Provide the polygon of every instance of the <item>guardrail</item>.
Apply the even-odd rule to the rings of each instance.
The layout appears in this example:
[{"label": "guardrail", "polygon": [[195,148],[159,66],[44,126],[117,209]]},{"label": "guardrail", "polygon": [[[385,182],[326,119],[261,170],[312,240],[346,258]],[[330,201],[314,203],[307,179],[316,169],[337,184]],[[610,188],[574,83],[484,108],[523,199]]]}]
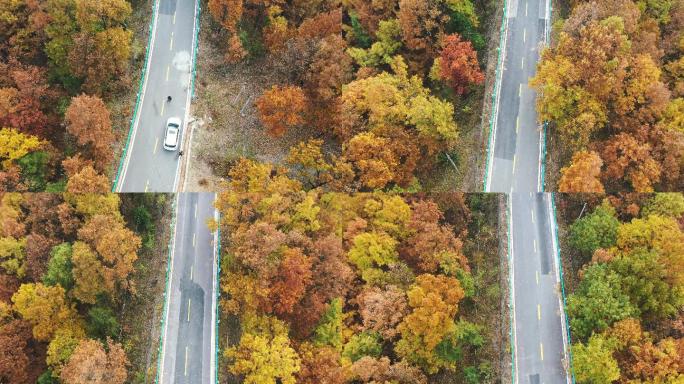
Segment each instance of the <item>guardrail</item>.
[{"label": "guardrail", "polygon": [[199,33],[201,20],[200,16],[201,12],[201,1],[197,0],[196,5],[195,20],[196,20],[195,24],[194,39],[193,37],[194,44],[193,51],[192,66],[191,83],[190,87],[191,91],[191,98],[194,98],[195,90],[196,67],[198,47],[199,45]]},{"label": "guardrail", "polygon": [[503,66],[502,51],[505,52],[506,31],[508,10],[508,0],[504,0],[502,23],[500,29],[500,37],[497,58],[497,64],[495,72],[495,79],[494,88],[492,92],[492,109],[490,114],[489,137],[486,154],[487,158],[483,183],[483,188],[485,192],[488,192],[488,186],[489,176],[492,159],[491,151],[495,135],[495,130],[496,118],[498,115],[498,100],[501,82],[501,74]]},{"label": "guardrail", "polygon": [[[494,88],[492,92],[492,108],[490,116],[489,133],[489,138],[486,151],[486,159],[485,170],[483,180],[483,190],[488,193],[493,163],[492,146],[494,145],[498,113],[498,102],[500,93],[502,69],[503,65],[502,58],[502,52],[505,53],[506,30],[508,10],[508,2],[504,0],[504,6],[503,19],[500,34],[500,38],[495,76]],[[548,122],[542,123],[542,131],[540,134],[540,166],[537,168],[541,171],[538,180],[538,191],[544,191],[545,179],[546,137]],[[548,47],[550,39],[550,22],[552,11],[552,5],[551,0],[546,0],[546,19],[544,25],[544,44]]]},{"label": "guardrail", "polygon": [[562,299],[562,303],[563,307],[561,311],[561,316],[565,325],[565,331],[567,339],[567,350],[566,350],[568,358],[568,373],[570,376],[572,384],[575,384],[574,369],[573,371],[572,360],[571,335],[569,323],[567,317],[566,310],[567,306],[564,283],[562,263],[560,255],[560,244],[558,236],[558,228],[556,215],[555,193],[551,193],[552,219],[553,217],[552,229],[554,238],[557,245],[556,257],[559,269],[560,285],[560,291]]},{"label": "guardrail", "polygon": [[218,242],[217,259],[217,273],[215,277],[219,285],[216,291],[216,320],[215,327],[216,331],[215,342],[215,384],[219,382],[218,376],[219,366],[219,349],[220,351],[219,342],[219,325],[220,321],[219,312],[220,288],[221,250],[221,242],[220,219],[220,211],[217,214],[217,236]]},{"label": "guardrail", "polygon": [[[540,159],[541,164],[540,171],[540,187],[539,191],[543,192],[545,188],[545,174],[546,156],[547,152],[546,147],[546,140],[548,128],[548,122],[545,121],[542,126],[541,144]],[[552,0],[546,0],[547,6],[547,13],[545,23],[545,46],[550,46],[550,31],[549,24],[551,19],[552,11]]]}]

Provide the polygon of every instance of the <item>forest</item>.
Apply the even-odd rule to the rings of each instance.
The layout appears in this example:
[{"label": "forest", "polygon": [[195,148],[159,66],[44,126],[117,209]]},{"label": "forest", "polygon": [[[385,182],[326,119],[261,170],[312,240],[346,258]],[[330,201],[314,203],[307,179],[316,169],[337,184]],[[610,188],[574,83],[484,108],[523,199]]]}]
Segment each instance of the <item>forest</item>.
[{"label": "forest", "polygon": [[130,89],[136,74],[132,75],[135,59],[138,66],[145,47],[135,39],[133,29],[139,21],[130,2],[126,0],[14,0],[0,2],[0,191],[109,192],[122,139],[128,131],[128,122],[134,97]]},{"label": "forest", "polygon": [[684,379],[684,196],[680,193],[659,193],[655,194],[593,195],[560,195],[560,211],[566,225],[561,243],[565,267],[567,271],[565,282],[570,292],[566,299],[572,342],[572,369],[578,383],[679,383]]},{"label": "forest", "polygon": [[153,247],[157,241],[157,222],[168,204],[166,195],[67,194],[27,193],[0,193],[0,382],[11,384],[149,383],[146,355],[153,341],[146,327],[161,300],[155,296],[154,282],[159,271],[154,268],[157,255]]},{"label": "forest", "polygon": [[550,160],[559,163],[549,166],[550,176],[558,185],[550,185],[548,189],[569,192],[615,193],[625,191],[647,193],[655,191],[682,191],[684,185],[684,2],[676,0],[613,0],[591,1],[574,0],[567,4],[567,17],[554,23],[552,47],[544,51],[535,76],[529,83],[538,91],[537,108],[539,120],[549,122],[551,141]]},{"label": "forest", "polygon": [[221,346],[220,382],[225,383],[344,383],[348,382],[437,383],[493,383],[501,380],[501,361],[508,359],[508,327],[501,324],[506,318],[501,312],[502,295],[499,265],[498,218],[500,196],[492,194],[390,194],[382,192],[353,194],[325,191],[320,188],[305,190],[300,182],[289,177],[284,170],[243,159],[247,163],[232,171],[230,184],[220,193],[216,204],[220,212],[223,252],[221,264],[221,340],[230,340],[230,344]]},{"label": "forest", "polygon": [[[398,188],[415,190],[423,186],[440,185],[435,178],[449,171],[449,189],[453,190],[454,177],[460,184],[468,172],[478,173],[472,165],[480,154],[480,144],[473,137],[479,130],[484,78],[481,62],[485,55],[487,26],[481,24],[481,15],[489,16],[496,5],[493,1],[473,3],[469,0],[418,1],[414,0],[350,1],[328,0],[306,1],[209,0],[207,5],[215,24],[205,27],[217,32],[208,35],[222,49],[223,67],[245,63],[258,67],[267,67],[270,84],[254,98],[255,112],[267,140],[292,143],[291,148],[299,147],[323,153],[318,165],[337,178],[344,178],[349,189],[364,191]],[[229,168],[237,163],[240,156],[227,159],[223,150],[214,163],[230,163],[225,166],[214,166],[224,179]],[[213,116],[218,115],[227,102],[216,102],[208,111]],[[199,98],[213,99],[203,88],[200,84]],[[227,125],[241,124],[237,115],[232,121],[222,121]],[[271,162],[281,163],[285,155]],[[205,82],[200,68],[200,83]],[[253,160],[259,156],[246,154]]]}]

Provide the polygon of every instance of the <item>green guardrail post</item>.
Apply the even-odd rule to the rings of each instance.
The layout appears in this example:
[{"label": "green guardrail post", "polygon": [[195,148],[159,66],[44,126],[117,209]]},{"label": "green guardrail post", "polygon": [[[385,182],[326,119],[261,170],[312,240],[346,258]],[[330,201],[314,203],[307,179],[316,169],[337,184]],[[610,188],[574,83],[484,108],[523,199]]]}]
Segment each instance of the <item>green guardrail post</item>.
[{"label": "green guardrail post", "polygon": [[497,64],[495,72],[495,81],[492,96],[492,110],[490,115],[489,136],[487,145],[485,169],[483,181],[483,190],[486,190],[488,179],[488,171],[491,160],[491,147],[493,131],[493,128],[498,110],[498,106],[496,102],[496,97],[500,83],[500,79],[502,64],[501,50],[506,47],[503,47],[506,30],[505,29],[508,7],[508,0],[504,0],[503,8],[502,23],[500,29],[500,37],[497,58]]},{"label": "green guardrail post", "polygon": [[545,189],[545,167],[546,161],[545,163],[546,155],[546,141],[547,129],[548,125],[545,121],[543,124],[542,137],[541,161],[541,171],[540,169],[541,175],[541,191],[542,193]]},{"label": "green guardrail post", "polygon": [[[215,363],[215,383],[219,383],[218,378],[219,362],[218,358],[219,354],[219,324],[220,322],[219,313],[220,285],[219,285],[216,294],[216,325],[215,323],[216,331],[216,337],[215,344],[216,342]],[[220,219],[220,211],[218,215],[217,226],[218,249],[217,254],[217,274],[216,279],[220,284],[220,270],[221,266],[220,262],[221,258],[221,242]]]},{"label": "green guardrail post", "polygon": [[201,4],[200,0],[196,0],[196,7],[195,17],[196,23],[195,22],[194,40],[193,55],[192,64],[191,87],[191,98],[194,98],[195,92],[195,83],[196,73],[197,59],[199,40],[199,32],[201,20],[200,16],[201,10]]},{"label": "green guardrail post", "polygon": [[558,262],[560,279],[561,293],[563,305],[562,311],[563,310],[566,328],[566,333],[568,345],[568,368],[572,383],[575,384],[575,377],[572,363],[571,334],[568,320],[566,310],[567,307],[562,264],[560,256],[560,244],[558,234],[558,228],[556,214],[555,193],[551,193],[551,198],[553,218],[552,226],[557,247],[556,257]]},{"label": "green guardrail post", "polygon": [[[548,122],[545,121],[543,124],[542,137],[542,142],[541,159],[542,163],[541,172],[541,192],[545,191],[545,170],[547,149],[546,148],[546,140],[548,128]],[[548,46],[550,45],[550,28],[546,28],[545,33],[545,45]],[[549,14],[549,19],[546,23],[550,23],[552,15],[552,0],[545,0],[548,2]]]}]

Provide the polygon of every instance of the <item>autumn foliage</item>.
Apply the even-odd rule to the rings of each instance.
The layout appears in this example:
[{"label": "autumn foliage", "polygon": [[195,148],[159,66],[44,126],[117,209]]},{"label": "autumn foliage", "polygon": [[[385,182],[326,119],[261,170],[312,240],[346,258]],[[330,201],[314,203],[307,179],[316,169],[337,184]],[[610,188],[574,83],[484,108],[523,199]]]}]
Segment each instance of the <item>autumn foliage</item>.
[{"label": "autumn foliage", "polygon": [[[537,107],[540,121],[550,121],[551,132],[558,141],[560,154],[565,172],[559,189],[570,192],[599,191],[599,182],[609,191],[652,192],[656,190],[680,190],[684,183],[684,134],[678,127],[683,115],[681,79],[682,46],[672,42],[681,41],[684,7],[668,2],[651,2],[647,4],[628,0],[616,0],[604,2],[577,2],[563,26],[553,47],[544,51],[536,75],[530,83],[538,92]],[[583,188],[577,177],[585,178],[590,187]],[[577,170],[589,168],[583,176]],[[600,180],[596,181],[596,169]]]},{"label": "autumn foliage", "polygon": [[[132,68],[133,34],[129,29],[132,6],[128,0],[71,0],[47,1],[17,0],[0,3],[0,121],[0,129],[16,131],[13,140],[19,140],[18,134],[39,140],[42,145],[29,147],[17,144],[18,151],[11,150],[13,144],[0,140],[0,162],[0,191],[63,191],[70,177],[61,165],[66,157],[81,154],[92,162],[96,175],[89,171],[81,175],[72,190],[108,190],[116,139],[112,130],[109,113],[105,105],[131,85],[129,72]],[[69,104],[73,106],[71,113],[65,110]],[[11,151],[12,158],[2,156]],[[84,179],[89,179],[87,188]]]},{"label": "autumn foliage", "polygon": [[[474,351],[482,345],[458,335],[478,333],[479,326],[458,317],[460,304],[473,294],[470,266],[464,250],[467,231],[457,231],[447,221],[440,205],[428,197],[395,195],[378,192],[371,194],[328,193],[321,187],[306,190],[301,182],[290,177],[285,169],[243,159],[233,169],[216,202],[230,259],[223,267],[221,281],[221,307],[224,314],[239,317],[242,331],[240,341],[224,352],[230,373],[244,376],[246,382],[278,380],[282,382],[348,382],[360,377],[392,378],[413,377],[412,382],[425,383],[428,375],[440,371],[455,372],[461,367],[451,356],[458,350]],[[469,222],[469,209],[460,198],[445,198],[455,210],[450,215]],[[325,172],[326,168],[308,148],[300,148],[308,166]],[[467,351],[468,359],[477,359]]]},{"label": "autumn foliage", "polygon": [[469,41],[463,41],[458,34],[449,35],[444,39],[443,46],[440,56],[439,66],[441,78],[445,80],[455,91],[458,94],[463,94],[471,84],[481,84],[484,80],[484,75],[480,70],[476,52]]},{"label": "autumn foliage", "polygon": [[83,94],[74,98],[65,113],[65,121],[67,125],[67,131],[76,137],[77,143],[83,147],[88,156],[93,162],[97,170],[101,172],[108,166],[112,159],[113,155],[111,145],[113,141],[113,137],[110,114],[102,100],[97,97]]},{"label": "autumn foliage", "polygon": [[[8,321],[4,321],[0,327],[0,378],[7,383],[24,383],[28,381],[29,375],[29,365],[33,360],[36,352],[32,346],[31,337],[32,339],[31,329],[30,325],[25,321],[18,319],[13,319]],[[6,308],[1,309],[6,311]]]},{"label": "autumn foliage", "polygon": [[82,340],[74,350],[67,364],[62,368],[60,377],[64,383],[69,384],[87,383],[100,384],[110,383],[117,384],[122,384],[126,383],[127,373],[126,367],[128,362],[124,352],[120,345],[108,340],[106,344],[107,351],[100,342],[93,340]]},{"label": "autumn foliage", "polygon": [[[684,342],[682,323],[682,305],[684,301],[684,232],[681,225],[684,208],[684,196],[680,193],[637,194],[629,198],[612,196],[570,224],[569,249],[572,257],[585,262],[577,273],[580,282],[572,290],[567,299],[567,310],[573,342],[573,366],[578,383],[613,382],[676,382],[684,376],[684,364],[681,359]],[[562,203],[566,210],[565,215],[575,220],[583,198],[568,198],[566,203]],[[598,199],[591,197],[587,204],[594,205]],[[624,205],[632,206],[629,210],[621,210]]]},{"label": "autumn foliage", "polygon": [[[313,181],[309,169],[299,173],[306,184],[325,185],[331,189],[368,191],[377,189],[416,188],[422,180],[430,179],[432,169],[445,166],[440,161],[459,151],[461,129],[458,124],[460,111],[470,111],[470,106],[461,110],[459,98],[468,92],[477,90],[484,79],[475,47],[483,48],[482,38],[478,32],[479,19],[470,0],[448,1],[381,0],[370,3],[362,1],[299,1],[211,0],[208,7],[220,28],[216,35],[230,63],[241,61],[266,68],[265,72],[273,85],[258,96],[255,107],[265,132],[286,142],[295,137],[300,143],[291,146],[291,154],[305,148],[310,152],[326,148],[318,156],[321,167]],[[312,142],[322,140],[314,149]]]},{"label": "autumn foliage", "polygon": [[287,130],[298,126],[304,122],[303,115],[306,100],[305,95],[301,88],[289,86],[285,87],[274,86],[260,97],[256,103],[262,122],[272,136],[282,136]]},{"label": "autumn foliage", "polygon": [[594,152],[578,152],[573,155],[572,163],[561,170],[561,177],[559,185],[559,192],[569,192],[604,193],[604,188],[600,178],[601,168],[603,162],[598,154]]},{"label": "autumn foliage", "polygon": [[125,383],[128,377],[128,360],[121,344],[118,321],[114,314],[121,311],[123,299],[134,293],[136,288],[131,281],[142,239],[129,228],[123,219],[120,196],[112,194],[70,194],[0,193],[0,353],[0,378],[3,382],[23,384],[45,381],[79,384],[84,383]]}]

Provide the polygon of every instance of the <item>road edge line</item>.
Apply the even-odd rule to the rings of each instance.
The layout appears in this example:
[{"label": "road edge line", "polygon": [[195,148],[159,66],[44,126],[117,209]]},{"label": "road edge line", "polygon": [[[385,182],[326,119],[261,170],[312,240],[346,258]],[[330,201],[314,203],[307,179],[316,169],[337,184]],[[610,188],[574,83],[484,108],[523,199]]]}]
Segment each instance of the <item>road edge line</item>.
[{"label": "road edge line", "polygon": [[157,371],[155,379],[155,384],[158,384],[163,376],[163,362],[166,356],[162,353],[168,327],[167,329],[168,308],[169,292],[171,280],[170,278],[173,271],[173,255],[175,251],[175,242],[177,226],[176,220],[179,207],[178,201],[179,201],[180,194],[174,194],[174,202],[172,208],[172,217],[170,226],[173,228],[172,234],[168,245],[167,268],[165,277],[166,281],[166,286],[164,294],[164,306],[162,318],[160,324],[161,329],[158,356]]},{"label": "road edge line", "polygon": [[215,232],[215,248],[214,246],[215,253],[214,257],[215,275],[214,284],[215,294],[212,300],[214,308],[213,312],[214,320],[214,324],[213,331],[215,336],[213,339],[215,354],[211,357],[215,360],[213,362],[214,372],[214,384],[218,383],[218,363],[219,345],[218,341],[219,329],[219,323],[220,321],[218,312],[219,310],[218,302],[220,297],[220,259],[221,247],[220,224],[220,213],[216,207],[215,203],[218,195],[214,192],[214,207],[215,211],[214,216],[217,225],[217,229]]},{"label": "road edge line", "polygon": [[558,228],[556,216],[555,193],[548,193],[550,197],[548,202],[551,222],[552,240],[556,257],[556,272],[560,287],[560,291],[559,304],[561,309],[560,313],[562,330],[563,330],[564,356],[567,362],[566,373],[567,383],[575,383],[574,371],[572,368],[572,361],[571,340],[570,329],[567,318],[566,309],[567,306],[563,276],[562,265],[560,254],[560,248],[558,236]]},{"label": "road edge line", "polygon": [[123,151],[112,187],[112,192],[121,192],[119,182],[123,183],[130,159],[130,155],[129,146],[134,139],[137,132],[137,128],[139,123],[139,111],[144,99],[144,95],[146,91],[149,76],[148,75],[152,52],[154,47],[154,42],[156,38],[155,33],[158,21],[159,0],[155,0],[153,8],[153,19],[150,23],[148,42],[145,57],[145,64],[142,75],[136,100],[136,104],[134,110],[134,114],[131,120],[125,146]]},{"label": "road edge line", "polygon": [[484,192],[489,192],[491,181],[491,176],[493,165],[492,152],[492,148],[494,148],[497,125],[498,112],[502,74],[503,70],[503,63],[505,59],[508,25],[508,10],[509,4],[508,0],[504,0],[502,23],[500,30],[500,36],[495,77],[494,89],[492,93],[492,108],[489,127],[489,137],[486,154],[487,158],[485,167],[485,171],[483,183]]}]

